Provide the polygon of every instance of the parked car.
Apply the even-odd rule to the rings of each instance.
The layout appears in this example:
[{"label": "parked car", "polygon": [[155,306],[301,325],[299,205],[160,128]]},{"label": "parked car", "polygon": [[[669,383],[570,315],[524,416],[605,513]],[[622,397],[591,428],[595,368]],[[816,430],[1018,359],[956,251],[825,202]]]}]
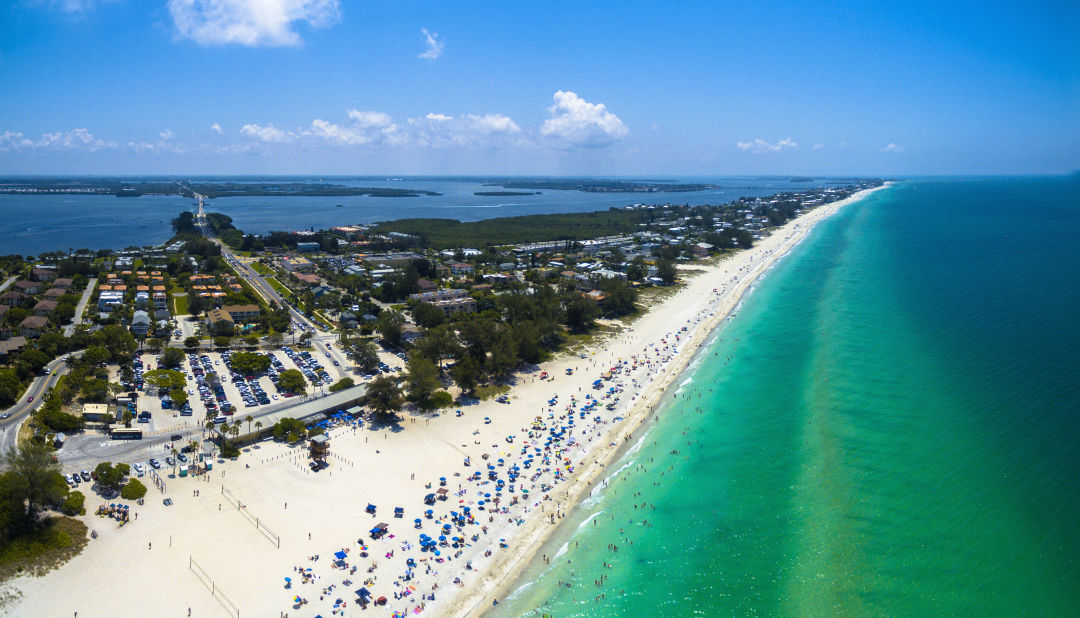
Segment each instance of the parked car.
[{"label": "parked car", "polygon": [[90,473],[88,471],[84,470],[80,472],[81,476],[81,477],[84,482],[90,482],[92,478]]},{"label": "parked car", "polygon": [[151,458],[148,462],[150,466],[156,469],[160,469],[161,465],[160,461],[155,458]]}]

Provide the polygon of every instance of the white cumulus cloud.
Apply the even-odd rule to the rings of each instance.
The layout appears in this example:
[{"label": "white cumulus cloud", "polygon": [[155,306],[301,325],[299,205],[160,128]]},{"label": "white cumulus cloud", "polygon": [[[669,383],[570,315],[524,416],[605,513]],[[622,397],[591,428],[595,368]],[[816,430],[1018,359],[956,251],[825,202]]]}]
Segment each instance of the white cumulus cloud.
[{"label": "white cumulus cloud", "polygon": [[214,133],[220,135],[223,133],[223,129],[219,123],[214,123],[210,126],[210,130]]},{"label": "white cumulus cloud", "polygon": [[822,143],[816,143],[812,146],[814,150],[819,150],[824,148],[826,144]]},{"label": "white cumulus cloud", "polygon": [[355,109],[350,109],[347,113],[348,117],[357,125],[364,128],[384,128],[393,124],[392,117],[386,113],[374,111],[363,111]]},{"label": "white cumulus cloud", "polygon": [[166,129],[158,134],[161,140],[168,140],[172,138],[174,134],[170,129]]},{"label": "white cumulus cloud", "polygon": [[297,45],[303,42],[293,27],[300,22],[305,22],[314,27],[326,27],[337,21],[340,15],[339,0],[169,0],[168,8],[179,36],[193,40],[203,45],[238,44],[248,46],[268,46]]},{"label": "white cumulus cloud", "polygon": [[422,28],[422,33],[424,36],[426,48],[418,57],[422,59],[432,60],[437,59],[443,52],[445,43],[440,40],[437,33],[430,33],[426,28]]},{"label": "white cumulus cloud", "polygon": [[241,133],[246,136],[252,137],[260,140],[264,142],[277,143],[292,141],[294,135],[290,132],[277,128],[272,125],[261,125],[253,124],[246,124],[241,127]]},{"label": "white cumulus cloud", "polygon": [[433,147],[461,146],[468,147],[504,145],[513,140],[523,131],[510,117],[500,114],[488,114],[482,115],[466,114],[452,116],[436,113],[430,113],[423,117],[407,119],[407,139],[418,146]]},{"label": "white cumulus cloud", "polygon": [[596,147],[609,145],[628,134],[628,130],[621,120],[601,103],[589,103],[573,92],[559,90],[554,95],[554,103],[549,109],[551,117],[545,120],[539,132],[542,136],[554,139],[568,145]]},{"label": "white cumulus cloud", "polygon": [[789,148],[797,148],[798,144],[790,138],[784,138],[775,143],[770,143],[760,138],[747,142],[737,142],[736,146],[741,150],[748,151],[757,154],[772,152],[777,152]]},{"label": "white cumulus cloud", "polygon": [[891,142],[881,150],[886,153],[901,153],[905,152],[906,148]]}]

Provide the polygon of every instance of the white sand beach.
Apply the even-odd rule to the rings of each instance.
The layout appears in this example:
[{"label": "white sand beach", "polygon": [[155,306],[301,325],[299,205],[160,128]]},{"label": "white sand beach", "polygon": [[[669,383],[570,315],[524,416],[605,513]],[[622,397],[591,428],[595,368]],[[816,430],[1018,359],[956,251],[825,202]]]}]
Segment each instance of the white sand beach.
[{"label": "white sand beach", "polygon": [[[651,414],[672,383],[719,324],[730,315],[755,280],[808,234],[815,224],[872,191],[863,191],[848,199],[814,209],[778,229],[755,246],[708,267],[690,266],[697,271],[677,292],[601,342],[584,357],[562,357],[518,378],[507,405],[488,401],[435,415],[405,415],[398,427],[340,426],[330,430],[330,467],[316,474],[307,468],[307,449],[265,441],[202,477],[169,479],[165,495],[152,488],[143,506],[132,506],[138,517],[125,525],[92,514],[102,499],[88,494],[86,523],[99,534],[82,553],[62,568],[39,578],[21,577],[0,585],[0,598],[14,594],[0,609],[3,616],[269,616],[394,615],[471,616],[481,614],[502,597],[569,509],[601,482],[607,466]],[[387,603],[361,609],[356,591],[362,587]],[[448,498],[427,506],[424,496],[445,487]],[[375,541],[368,532],[378,523],[389,523],[387,535]],[[421,533],[435,541],[434,550],[421,550]]]}]

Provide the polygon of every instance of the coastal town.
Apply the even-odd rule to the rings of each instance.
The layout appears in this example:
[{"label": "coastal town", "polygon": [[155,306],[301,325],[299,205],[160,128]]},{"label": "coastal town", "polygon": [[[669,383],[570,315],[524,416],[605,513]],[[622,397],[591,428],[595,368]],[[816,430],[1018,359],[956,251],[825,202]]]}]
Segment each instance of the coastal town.
[{"label": "coastal town", "polygon": [[[521,568],[578,497],[601,478],[604,467],[655,409],[670,383],[717,324],[729,315],[754,280],[828,214],[884,184],[869,180],[706,206],[634,203],[611,214],[621,233],[593,236],[542,229],[529,242],[448,243],[423,230],[391,231],[389,225],[343,223],[330,229],[244,234],[195,192],[197,208],[177,215],[172,239],[160,246],[96,251],[79,250],[0,258],[0,391],[2,444],[7,460],[35,462],[49,473],[39,498],[5,517],[37,517],[40,510],[67,516],[81,538],[68,565],[35,565],[43,577],[7,579],[0,595],[0,613],[34,612],[41,597],[30,592],[54,580],[78,587],[75,569],[105,568],[113,552],[138,555],[134,563],[165,570],[176,585],[154,592],[177,611],[338,616],[375,608],[383,615],[473,615],[505,596],[503,572]],[[115,612],[123,598],[88,601],[71,594],[72,611]],[[281,594],[255,594],[277,585]]]}]

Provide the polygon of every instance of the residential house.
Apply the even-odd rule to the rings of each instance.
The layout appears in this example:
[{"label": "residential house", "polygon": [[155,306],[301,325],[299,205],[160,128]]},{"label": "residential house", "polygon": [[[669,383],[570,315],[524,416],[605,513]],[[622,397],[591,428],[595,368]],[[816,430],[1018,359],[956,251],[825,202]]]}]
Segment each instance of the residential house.
[{"label": "residential house", "polygon": [[120,291],[103,288],[99,293],[98,302],[99,310],[105,312],[113,311],[123,305],[124,292]]},{"label": "residential house", "polygon": [[57,301],[49,300],[42,300],[35,305],[33,310],[36,316],[48,316],[55,310],[58,304]]},{"label": "residential house", "polygon": [[146,336],[149,331],[151,323],[151,320],[147,312],[139,310],[134,312],[130,327],[131,332],[135,335],[141,337]]},{"label": "residential house", "polygon": [[12,352],[17,352],[26,346],[27,342],[26,338],[22,336],[17,336],[6,340],[0,341],[0,358],[5,358]]},{"label": "residential house", "polygon": [[438,288],[437,284],[425,278],[421,278],[417,280],[417,284],[418,288],[421,293],[434,291]]},{"label": "residential house", "polygon": [[55,300],[62,296],[66,294],[65,290],[57,288],[51,288],[45,292],[44,295],[47,299]]},{"label": "residential house", "polygon": [[28,295],[35,295],[41,292],[41,285],[39,282],[27,280],[22,280],[14,283],[14,288],[18,291]]},{"label": "residential house", "polygon": [[163,292],[153,292],[153,303],[155,310],[167,310],[167,295]]},{"label": "residential house", "polygon": [[449,266],[451,272],[454,274],[467,274],[473,272],[474,269],[472,265],[465,263],[454,263]]},{"label": "residential house", "polygon": [[56,278],[57,275],[55,269],[47,268],[42,268],[33,268],[31,272],[31,277],[36,281],[50,281]]},{"label": "residential house", "polygon": [[39,337],[48,324],[48,319],[44,316],[27,316],[19,325],[19,332],[21,336],[32,339]]},{"label": "residential house", "polygon": [[25,294],[14,290],[10,290],[0,295],[0,304],[12,307],[20,307],[27,297]]}]

